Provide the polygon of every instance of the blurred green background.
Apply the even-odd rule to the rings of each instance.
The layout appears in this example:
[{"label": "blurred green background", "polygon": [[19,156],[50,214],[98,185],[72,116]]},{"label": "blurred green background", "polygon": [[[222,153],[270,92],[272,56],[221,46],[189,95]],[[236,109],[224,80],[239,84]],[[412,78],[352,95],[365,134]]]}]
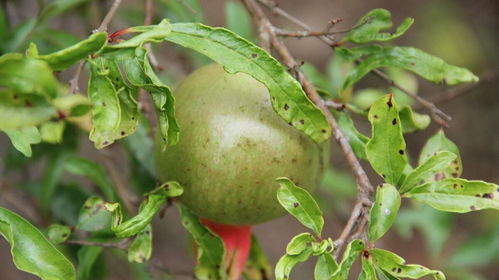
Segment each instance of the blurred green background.
[{"label": "blurred green background", "polygon": [[[415,23],[408,33],[395,41],[399,45],[416,46],[453,64],[469,68],[485,81],[464,96],[438,103],[439,108],[453,117],[446,134],[460,149],[464,167],[463,177],[499,183],[499,96],[498,92],[499,54],[499,0],[408,0],[336,1],[318,0],[310,1],[288,0],[278,2],[280,7],[296,16],[317,30],[323,30],[329,20],[339,17],[343,19],[337,29],[347,29],[369,10],[382,7],[391,11],[396,25],[407,17],[415,17]],[[459,215],[438,212],[428,207],[405,201],[394,228],[387,236],[376,243],[378,247],[394,250],[410,263],[416,263],[443,270],[451,280],[499,279],[499,214],[491,210]],[[98,25],[112,1],[108,0],[83,1],[73,9],[51,18],[39,26],[31,20],[38,15],[38,5],[44,0],[1,0],[1,4],[7,15],[7,23],[18,34],[6,44],[8,48],[23,51],[30,40],[36,41],[42,52],[52,51],[71,44],[85,37]],[[12,148],[7,138],[2,134],[0,138],[0,206],[14,210],[39,226],[46,227],[51,221],[36,211],[36,202],[30,192],[34,192],[45,178],[44,171],[49,161],[42,157],[34,164],[26,165],[29,161]],[[333,143],[331,169],[326,174],[317,196],[327,217],[324,236],[337,236],[349,215],[355,196],[355,184],[342,155]],[[184,274],[192,270],[194,264],[187,235],[180,223],[175,209],[170,207],[164,219],[155,219],[153,260],[159,265]],[[227,1],[217,0],[201,1],[202,13],[194,13],[175,0],[155,0],[155,22],[164,17],[177,21],[198,20],[213,26],[225,26],[230,22],[225,15]],[[282,254],[289,239],[305,229],[290,216],[254,227],[256,234],[273,265]],[[207,61],[203,58],[165,44],[155,47],[155,54],[164,70],[160,75],[172,87],[193,69]],[[83,202],[82,196],[96,189],[89,182],[67,175],[52,205],[60,214],[50,218],[70,224]],[[298,60],[306,61],[327,75],[332,53],[325,44],[314,38],[287,38],[285,42]],[[114,144],[103,153],[119,167],[125,183],[140,190],[146,184],[154,185],[154,181],[133,168],[135,163],[128,164],[129,155],[125,146]],[[110,26],[110,32],[129,26],[142,24],[144,12],[143,1],[125,0]],[[0,280],[35,279],[15,269],[10,258],[9,245],[0,238]],[[106,251],[108,279],[139,279],[126,264],[125,258],[117,258],[113,252]],[[449,88],[428,83],[409,75],[404,83],[429,100],[438,100]],[[410,154],[414,160],[427,139],[439,129],[432,124],[428,130],[405,135]],[[77,148],[84,156],[102,163],[102,156],[97,153],[88,139],[69,129],[65,141],[78,141]],[[362,92],[387,92],[392,89],[376,77],[368,76],[352,90],[354,98]],[[314,263],[310,262],[299,265],[292,275],[294,279],[312,279]],[[269,13],[276,25],[295,30],[296,26]],[[34,156],[40,155],[56,146],[46,144],[35,147]],[[369,135],[368,122],[356,117],[356,123],[360,130]],[[59,73],[60,81],[68,81],[72,76],[72,70]],[[377,175],[365,164],[373,183],[377,183]],[[241,17],[230,24],[245,24]],[[173,279],[191,279],[191,276],[178,276]]]}]

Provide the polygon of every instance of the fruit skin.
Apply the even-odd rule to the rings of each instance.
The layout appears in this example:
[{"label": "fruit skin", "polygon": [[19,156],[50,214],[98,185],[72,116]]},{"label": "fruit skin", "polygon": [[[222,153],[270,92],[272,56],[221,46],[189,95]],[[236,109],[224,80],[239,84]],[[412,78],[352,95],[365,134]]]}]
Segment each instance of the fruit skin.
[{"label": "fruit skin", "polygon": [[157,140],[155,153],[158,175],[162,181],[177,180],[184,188],[184,193],[180,198],[193,212],[200,216],[219,223],[234,225],[250,225],[264,222],[282,216],[285,212],[275,196],[279,186],[274,180],[279,177],[288,177],[299,186],[310,190],[318,183],[325,165],[329,144],[318,145],[305,135],[288,124],[276,114],[271,106],[268,90],[265,86],[245,73],[228,74],[221,65],[211,64],[195,71],[180,84],[174,93],[176,100],[176,116],[181,128],[180,140],[178,144],[162,151]]}]

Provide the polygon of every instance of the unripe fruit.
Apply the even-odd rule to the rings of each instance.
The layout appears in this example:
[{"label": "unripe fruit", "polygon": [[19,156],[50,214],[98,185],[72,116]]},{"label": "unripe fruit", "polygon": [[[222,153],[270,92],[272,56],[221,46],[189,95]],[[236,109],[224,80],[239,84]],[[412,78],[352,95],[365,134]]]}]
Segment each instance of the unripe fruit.
[{"label": "unripe fruit", "polygon": [[176,101],[176,116],[181,128],[180,140],[178,144],[162,151],[157,144],[155,154],[158,174],[162,181],[177,180],[184,188],[184,194],[179,199],[198,215],[218,223],[234,225],[250,225],[264,222],[283,215],[285,210],[277,202],[276,193],[280,185],[274,180],[279,177],[287,177],[303,188],[311,189],[317,184],[325,164],[327,145],[317,145],[310,138],[288,124],[276,114],[271,106],[268,90],[265,86],[245,73],[229,74],[220,65],[212,64],[199,69],[186,78],[179,86],[174,94]]}]

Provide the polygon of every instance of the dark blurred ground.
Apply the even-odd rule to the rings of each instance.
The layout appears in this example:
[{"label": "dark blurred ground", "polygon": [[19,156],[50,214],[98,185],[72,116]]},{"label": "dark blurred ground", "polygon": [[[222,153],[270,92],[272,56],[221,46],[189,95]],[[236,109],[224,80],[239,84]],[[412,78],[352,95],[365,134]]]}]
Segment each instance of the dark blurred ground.
[{"label": "dark blurred ground", "polygon": [[[440,109],[454,117],[445,134],[459,146],[464,165],[463,177],[499,183],[499,99],[497,82],[499,55],[499,1],[492,0],[456,1],[420,0],[396,1],[392,0],[310,1],[289,0],[278,1],[281,7],[298,17],[318,30],[322,30],[330,19],[338,17],[343,18],[342,29],[354,25],[358,18],[373,8],[386,8],[392,12],[395,24],[410,16],[415,18],[415,23],[406,35],[398,39],[397,44],[415,46],[443,58],[449,63],[470,68],[479,76],[489,72],[495,73],[496,78],[463,97],[440,104]],[[467,239],[495,227],[499,224],[498,212],[485,211],[455,216],[455,222],[440,257],[430,257],[430,250],[424,241],[420,231],[415,231],[412,239],[404,240],[393,230],[376,245],[394,251],[411,263],[418,263],[446,271],[446,261],[458,244]],[[163,220],[156,219],[154,226],[154,259],[175,271],[189,271],[193,265],[192,257],[187,253],[188,241],[185,231],[181,228],[176,211],[172,209]],[[296,234],[305,230],[291,217],[285,217],[275,221],[256,226],[255,232],[273,264],[284,253],[287,242]],[[331,51],[317,39],[291,39],[285,41],[298,60],[309,61],[323,71]],[[35,279],[26,274],[15,270],[8,252],[9,248],[5,240],[0,240],[0,280]],[[219,0],[202,1],[206,12],[206,23],[216,26],[223,26],[223,1]],[[417,155],[428,137],[437,131],[432,125],[427,131],[406,135],[410,154]],[[35,14],[35,0],[8,1],[17,12],[19,18],[26,18]],[[90,31],[72,20],[70,15],[54,22],[54,26],[83,36]],[[324,236],[337,236],[344,222],[340,214],[328,213]],[[485,279],[499,279],[499,264],[497,260],[488,265],[471,268]],[[420,81],[419,94],[429,99],[443,93],[445,88]],[[127,268],[114,260],[114,265],[109,267],[111,279],[132,279]],[[293,279],[312,279],[314,263],[309,262],[299,266],[293,274]],[[341,155],[333,144],[333,167],[348,171]],[[383,82],[369,76],[356,88],[371,87],[384,87]],[[23,205],[7,204],[0,196],[0,204],[23,214]],[[2,135],[0,139],[0,155],[4,155],[9,141]],[[158,57],[163,61],[170,55],[157,50]],[[293,27],[283,20],[275,17],[275,22],[284,26]],[[111,26],[115,28],[125,24],[118,19]],[[137,5],[136,1],[127,0],[124,5]],[[180,77],[187,68],[177,72]],[[32,176],[36,178],[36,170],[32,170]],[[187,276],[174,279],[191,279]],[[85,143],[89,151],[91,144]],[[377,177],[371,173],[371,178]]]}]

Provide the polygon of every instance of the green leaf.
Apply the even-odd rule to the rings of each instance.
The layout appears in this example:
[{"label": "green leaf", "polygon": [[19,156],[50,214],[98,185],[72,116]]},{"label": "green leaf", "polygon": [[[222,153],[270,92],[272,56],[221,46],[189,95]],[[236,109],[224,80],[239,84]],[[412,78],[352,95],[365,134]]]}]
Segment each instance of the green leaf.
[{"label": "green leaf", "polygon": [[229,1],[225,3],[225,19],[226,23],[225,24],[226,28],[232,31],[242,37],[251,42],[255,42],[256,41],[252,33],[252,23],[250,15],[241,3],[233,1]]},{"label": "green leaf", "polygon": [[152,252],[152,229],[151,224],[149,224],[140,232],[139,232],[128,249],[128,262],[135,262],[142,263],[150,259]]},{"label": "green leaf", "polygon": [[200,24],[188,23],[177,23],[172,25],[173,29],[166,39],[182,46],[193,49],[209,57],[224,66],[225,70],[230,73],[243,72],[248,74],[264,84],[268,88],[274,110],[284,119],[319,143],[328,139],[331,133],[331,129],[322,111],[308,99],[297,80],[292,77],[281,64],[262,49],[254,45],[237,35],[223,28],[214,28]]},{"label": "green leaf", "polygon": [[168,197],[173,197],[181,195],[183,191],[182,187],[176,182],[169,182],[164,184],[147,194],[145,199],[140,206],[139,213],[135,216],[124,222],[114,227],[113,230],[115,232],[116,236],[121,238],[133,236],[146,228],[150,223],[155,215],[159,212],[161,207],[166,201]]},{"label": "green leaf", "polygon": [[103,247],[91,246],[84,246],[79,249],[77,253],[78,263],[77,276],[77,280],[93,280],[92,276],[92,272],[93,272],[97,262],[102,252]]},{"label": "green leaf", "polygon": [[270,273],[271,275],[271,267],[268,259],[260,245],[255,235],[252,235],[250,252],[245,267],[243,274],[245,280],[266,280],[271,278]]},{"label": "green leaf", "polygon": [[104,230],[110,228],[111,222],[111,213],[108,212],[105,207],[105,202],[101,197],[93,196],[88,198],[80,210],[77,227],[78,229],[91,232]]},{"label": "green leaf", "polygon": [[361,261],[362,269],[358,279],[361,280],[375,280],[379,279],[377,277],[376,269],[371,260],[365,257],[363,257]]},{"label": "green leaf", "polygon": [[52,243],[57,244],[63,243],[71,234],[71,229],[67,226],[62,225],[58,224],[53,224],[49,226],[47,230],[47,234],[48,238]]},{"label": "green leaf", "polygon": [[22,153],[27,157],[31,157],[32,153],[31,146],[32,144],[36,144],[41,142],[41,136],[37,128],[33,126],[24,127],[19,129],[2,129],[7,135],[15,148]]},{"label": "green leaf", "polygon": [[314,270],[314,279],[317,280],[329,280],[331,275],[338,269],[338,265],[334,259],[331,254],[323,254],[325,255],[320,255],[317,260]]},{"label": "green leaf", "polygon": [[45,142],[53,144],[57,144],[62,142],[63,134],[65,126],[65,122],[61,121],[58,121],[54,122],[48,122],[41,125],[40,130],[41,138],[43,142]]},{"label": "green leaf", "polygon": [[365,244],[360,240],[352,240],[347,246],[343,254],[342,260],[339,265],[338,268],[334,273],[329,279],[332,280],[344,280],[348,279],[348,276],[353,263],[360,254],[365,248]]},{"label": "green leaf", "polygon": [[441,271],[433,270],[427,268],[423,266],[414,264],[405,264],[405,260],[399,256],[391,252],[385,250],[379,249],[373,249],[369,251],[375,265],[382,269],[387,273],[393,276],[414,279],[418,279],[427,275],[431,275],[437,280],[445,280],[445,275]]},{"label": "green leaf", "polygon": [[0,87],[6,87],[18,94],[36,94],[44,97],[48,100],[57,96],[57,83],[51,69],[48,64],[43,61],[25,57],[18,53],[8,53],[0,57]]},{"label": "green leaf", "polygon": [[391,47],[374,45],[372,46],[349,49],[354,53],[354,58],[365,57],[349,74],[343,85],[344,89],[350,87],[371,71],[378,68],[387,67],[396,67],[411,71],[427,80],[437,83],[442,83],[452,85],[469,82],[477,82],[478,78],[469,70],[455,66],[449,65],[439,58],[426,53],[416,48],[410,47],[398,47],[400,46]]},{"label": "green leaf", "polygon": [[0,232],[10,245],[13,261],[16,267],[21,270],[35,275],[39,277],[43,280],[59,280],[63,279],[71,280],[75,280],[75,271],[71,262],[47,240],[39,230],[23,218],[5,208],[0,208]]},{"label": "green leaf", "polygon": [[434,182],[425,184],[414,188],[409,192],[405,194],[405,197],[411,198],[422,203],[427,204],[436,209],[442,211],[462,213],[484,209],[494,209],[499,210],[499,186],[495,184],[481,181],[471,181],[459,178],[449,178]]},{"label": "green leaf", "polygon": [[368,137],[361,133],[356,129],[352,119],[348,114],[344,113],[339,113],[337,119],[338,124],[340,128],[351,145],[352,149],[356,156],[362,159],[366,159],[366,145],[370,139]]},{"label": "green leaf", "polygon": [[316,235],[320,236],[324,222],[321,211],[313,197],[305,190],[295,185],[292,181],[284,177],[276,179],[280,186],[277,195],[278,200],[283,207],[292,215],[296,218],[305,226],[313,230]]},{"label": "green leaf", "polygon": [[327,71],[328,79],[334,98],[338,98],[344,102],[349,99],[351,94],[352,88],[350,88],[343,90],[342,86],[348,74],[353,67],[353,63],[349,62],[339,55],[337,50],[342,48],[336,48],[334,51],[334,55],[329,60],[327,66]]},{"label": "green leaf", "polygon": [[286,248],[286,253],[289,255],[298,255],[305,251],[311,242],[315,241],[315,238],[309,233],[301,233],[292,238],[292,239],[288,244]]},{"label": "green leaf", "polygon": [[452,162],[451,166],[447,168],[441,172],[433,176],[430,176],[423,181],[427,182],[432,181],[436,181],[440,180],[444,178],[455,178],[461,176],[463,168],[462,161],[460,155],[458,147],[450,140],[444,134],[443,130],[439,130],[436,134],[429,139],[421,151],[418,164],[421,165],[430,158],[436,154],[441,151],[449,151],[457,155],[457,158]]},{"label": "green leaf", "polygon": [[368,232],[369,240],[373,242],[380,238],[389,230],[396,218],[401,202],[400,194],[394,186],[389,184],[383,184],[377,188],[376,197],[370,211],[370,220]]},{"label": "green leaf", "polygon": [[72,65],[87,57],[91,54],[95,53],[102,49],[107,44],[107,33],[103,32],[95,32],[86,39],[81,41],[76,44],[50,54],[39,55],[36,45],[32,42],[27,52],[28,57],[42,60],[48,63],[51,68],[56,71],[60,71],[68,68]]},{"label": "green leaf", "polygon": [[280,258],[275,267],[275,279],[278,280],[285,280],[290,279],[290,274],[294,266],[295,266],[299,263],[304,262],[309,259],[312,253],[311,249],[307,248],[306,250],[302,252],[298,255],[288,255],[286,254]]},{"label": "green leaf", "polygon": [[144,48],[137,48],[135,51],[135,58],[131,60],[129,59],[121,61],[128,81],[135,86],[143,88],[150,93],[155,107],[156,114],[158,118],[158,127],[161,134],[161,139],[165,148],[167,144],[169,145],[174,145],[178,142],[180,129],[175,117],[175,100],[169,87],[162,83],[156,75],[148,61],[147,56],[147,50]]},{"label": "green leaf", "polygon": [[100,189],[108,201],[115,201],[117,196],[113,185],[107,176],[105,171],[102,166],[96,163],[84,158],[75,156],[70,156],[64,163],[64,167],[66,171],[76,175],[82,176],[87,178],[97,185]]},{"label": "green leaf", "polygon": [[403,133],[408,133],[413,132],[418,130],[422,130],[426,129],[429,125],[431,121],[431,117],[425,114],[420,114],[413,112],[410,106],[407,105],[402,107],[399,111],[399,115],[403,129]]},{"label": "green leaf", "polygon": [[380,33],[380,31],[393,27],[393,24],[391,18],[391,14],[388,10],[382,9],[374,9],[369,12],[357,22],[358,27],[354,28],[347,36],[346,39],[354,43],[361,44],[376,41],[389,41],[397,38],[404,34],[411,26],[414,22],[414,18],[406,18],[397,28],[394,33]]},{"label": "green leaf", "polygon": [[[134,132],[137,126],[139,112],[137,103],[138,89],[135,87],[129,87],[122,75],[119,66],[113,57],[107,56],[100,56],[89,61],[90,67],[90,76],[88,90],[88,96],[93,105],[92,114],[92,122],[93,126],[90,135],[90,140],[95,143],[96,148],[100,149],[111,144],[116,140],[124,137]],[[118,53],[126,56],[123,58],[117,58],[125,61],[133,59],[133,50],[126,52],[122,51]]]},{"label": "green leaf", "polygon": [[393,184],[397,184],[407,163],[407,158],[405,154],[406,145],[402,134],[402,130],[396,104],[391,93],[381,98],[373,104],[369,112],[368,118],[372,125],[372,137],[366,145],[366,155],[371,165],[377,173],[383,177],[387,183]]},{"label": "green leaf", "polygon": [[225,248],[221,239],[210,231],[200,223],[199,219],[185,206],[179,203],[179,208],[181,216],[181,220],[183,225],[190,233],[198,245],[197,258],[197,264],[194,271],[197,278],[201,280],[216,279],[226,279],[226,274],[224,268],[224,262]]},{"label": "green leaf", "polygon": [[414,187],[422,182],[427,178],[433,176],[437,173],[441,172],[448,168],[451,164],[457,157],[454,153],[447,151],[441,151],[434,155],[429,158],[420,165],[410,173],[406,177],[400,189],[400,192],[403,193],[410,191]]},{"label": "green leaf", "polygon": [[30,94],[26,94],[20,95],[11,90],[7,90],[3,91],[0,91],[0,130],[11,129],[18,129],[24,127],[36,126],[46,122],[52,118],[57,116],[56,110],[41,96]]}]

